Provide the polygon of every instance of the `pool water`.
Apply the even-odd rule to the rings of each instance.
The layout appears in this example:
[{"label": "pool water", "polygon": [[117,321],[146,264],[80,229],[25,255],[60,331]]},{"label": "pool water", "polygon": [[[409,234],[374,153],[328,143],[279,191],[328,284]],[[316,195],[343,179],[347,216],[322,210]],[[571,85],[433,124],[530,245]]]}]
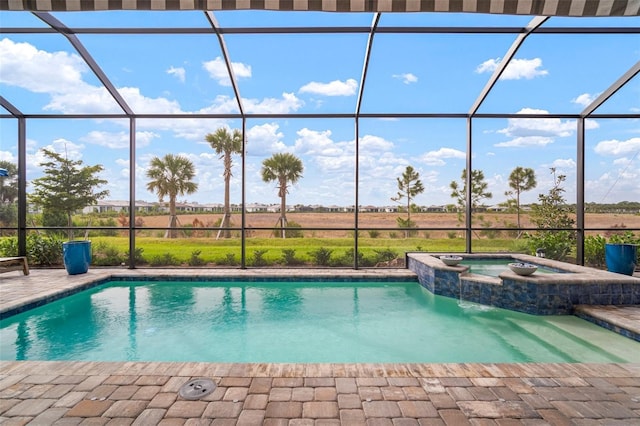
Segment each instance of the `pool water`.
[{"label": "pool water", "polygon": [[[474,259],[465,259],[459,263],[462,265],[469,266],[469,273],[498,277],[499,274],[509,270],[508,263],[521,262],[512,258],[511,258],[478,258]],[[537,274],[560,273],[564,272],[556,270],[539,265],[535,265],[539,268],[534,272]]]},{"label": "pool water", "polygon": [[356,282],[352,283],[304,282],[141,282],[121,281],[97,287],[8,318],[0,322],[0,359],[5,360],[160,361],[248,362],[612,362],[640,362],[640,344],[573,316],[540,317],[467,303],[460,306],[457,300],[434,295],[414,282]]}]

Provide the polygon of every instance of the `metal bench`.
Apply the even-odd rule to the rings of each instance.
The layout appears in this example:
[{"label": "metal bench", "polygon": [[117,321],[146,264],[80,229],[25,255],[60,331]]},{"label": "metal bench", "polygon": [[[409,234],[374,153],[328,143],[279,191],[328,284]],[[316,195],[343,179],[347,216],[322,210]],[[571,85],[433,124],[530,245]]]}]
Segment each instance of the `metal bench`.
[{"label": "metal bench", "polygon": [[22,270],[24,275],[29,275],[29,270],[27,258],[22,256],[20,257],[4,257],[0,258],[0,273],[8,272],[18,270]]}]

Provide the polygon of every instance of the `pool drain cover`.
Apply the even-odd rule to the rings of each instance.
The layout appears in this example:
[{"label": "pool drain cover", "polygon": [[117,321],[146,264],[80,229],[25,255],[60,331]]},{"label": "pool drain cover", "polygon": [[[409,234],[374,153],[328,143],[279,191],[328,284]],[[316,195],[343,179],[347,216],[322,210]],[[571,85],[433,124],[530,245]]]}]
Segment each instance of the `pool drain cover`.
[{"label": "pool drain cover", "polygon": [[194,379],[186,383],[180,388],[179,393],[180,397],[189,400],[196,400],[208,395],[214,391],[216,387],[216,385],[213,380],[205,378],[201,378],[197,379]]}]

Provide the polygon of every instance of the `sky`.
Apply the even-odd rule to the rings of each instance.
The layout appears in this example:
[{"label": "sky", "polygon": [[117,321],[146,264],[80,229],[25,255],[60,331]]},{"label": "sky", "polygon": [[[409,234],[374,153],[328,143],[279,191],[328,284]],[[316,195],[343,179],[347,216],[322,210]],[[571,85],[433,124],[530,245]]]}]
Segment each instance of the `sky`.
[{"label": "sky", "polygon": [[[523,203],[532,203],[554,183],[551,168],[566,176],[566,200],[576,202],[576,120],[543,116],[578,113],[640,60],[640,34],[613,35],[535,34],[529,36],[477,112],[483,114],[540,114],[541,118],[474,118],[472,167],[483,171],[493,197],[483,202],[489,206],[505,201],[509,174],[517,165],[534,169],[538,186],[520,197]],[[355,113],[368,35],[364,33],[338,34],[226,34],[224,38],[247,114],[351,114]],[[513,34],[378,34],[374,37],[360,111],[367,114],[420,113],[466,114],[517,36]],[[216,35],[126,35],[80,34],[78,38],[136,114],[235,114],[239,111]],[[397,193],[397,179],[409,165],[418,171],[425,190],[413,200],[423,206],[452,204],[450,182],[459,180],[465,167],[467,124],[465,118],[382,118],[361,118],[359,124],[359,205],[386,206]],[[262,182],[260,171],[263,160],[278,152],[291,152],[304,163],[303,178],[288,190],[287,204],[352,206],[355,192],[355,126],[353,118],[248,118],[247,122],[246,203],[279,203],[275,183]],[[46,27],[36,16],[25,12],[0,12],[0,23],[6,30],[0,37],[0,94],[25,114],[118,114],[122,111],[65,37],[55,34],[24,34],[7,32],[7,28]],[[586,202],[605,203],[640,200],[640,75],[636,77],[595,112],[602,114],[632,114],[638,117],[590,119],[586,121]],[[90,165],[102,163],[111,201],[129,199],[129,120],[122,118],[27,119],[27,181],[42,176],[43,147]],[[191,159],[196,169],[197,193],[180,197],[181,202],[222,203],[224,183],[222,162],[204,139],[218,128],[241,129],[241,119],[143,119],[136,120],[136,200],[157,201],[157,195],[146,191],[146,171],[152,158],[174,152]],[[89,28],[184,27],[205,28],[209,25],[202,12],[72,12],[51,14],[69,27]],[[214,13],[222,28],[258,26],[371,26],[373,14],[237,11]],[[533,17],[472,14],[383,14],[378,26],[525,26]],[[640,27],[640,17],[622,18],[550,18],[542,27],[608,26]],[[17,161],[17,122],[3,110],[0,125],[0,160]],[[241,158],[235,156],[231,188],[231,203],[241,203]]]}]

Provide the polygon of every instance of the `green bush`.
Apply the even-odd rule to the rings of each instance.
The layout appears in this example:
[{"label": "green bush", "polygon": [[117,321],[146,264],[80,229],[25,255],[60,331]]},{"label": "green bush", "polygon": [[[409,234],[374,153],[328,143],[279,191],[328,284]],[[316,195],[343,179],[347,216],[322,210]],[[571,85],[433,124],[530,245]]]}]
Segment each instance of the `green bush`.
[{"label": "green bush", "polygon": [[[134,261],[136,265],[144,264],[147,263],[147,262],[143,255],[144,249],[140,247],[136,247],[134,251]],[[129,258],[129,251],[128,249],[125,253],[125,258],[127,262]]]},{"label": "green bush", "polygon": [[126,261],[125,256],[118,251],[118,248],[103,241],[97,243],[92,245],[92,259],[91,264],[98,266],[113,266],[120,265]]},{"label": "green bush", "polygon": [[396,258],[398,254],[398,253],[388,248],[386,249],[378,250],[374,250],[376,256],[375,257],[375,263],[387,262],[392,260]]},{"label": "green bush", "polygon": [[282,249],[282,260],[283,264],[290,266],[300,265],[304,263],[301,259],[296,258],[295,255],[296,251],[293,249]]},{"label": "green bush", "polygon": [[369,230],[368,233],[369,237],[372,238],[377,238],[381,235],[380,231],[376,230]]},{"label": "green bush", "polygon": [[202,266],[206,264],[206,261],[200,257],[201,251],[202,250],[194,250],[192,252],[188,262],[189,266]]},{"label": "green bush", "polygon": [[169,253],[164,253],[164,254],[153,256],[148,263],[152,266],[177,266],[181,264],[181,263],[173,254]]},{"label": "green bush", "polygon": [[[49,266],[62,264],[62,250],[63,238],[56,234],[46,235],[34,233],[27,236],[27,254],[28,262],[33,265],[40,265]],[[17,239],[16,241],[16,248],[17,246]]]},{"label": "green bush", "polygon": [[235,266],[239,265],[239,261],[235,259],[237,258],[236,257],[235,253],[226,253],[224,258],[216,262],[220,265],[233,266]]},{"label": "green bush", "polygon": [[[301,229],[301,225],[293,221],[288,221],[285,230],[285,238],[303,238],[304,235]],[[282,228],[275,228],[273,231],[273,235],[278,238],[282,237]]]},{"label": "green bush", "polygon": [[[343,255],[336,258],[331,259],[330,266],[339,267],[353,267],[355,260],[355,249],[350,247]],[[372,266],[376,263],[371,259],[367,259],[362,252],[358,251],[358,265],[366,267],[367,266]]]},{"label": "green bush", "polygon": [[253,258],[250,265],[258,267],[265,266],[269,265],[268,264],[268,260],[264,259],[264,255],[267,251],[268,250],[258,249],[259,250],[254,250],[253,254]]},{"label": "green bush", "polygon": [[587,236],[584,241],[584,251],[585,263],[589,266],[601,268],[605,266],[605,249],[606,239],[602,236],[596,235],[594,236]]},{"label": "green bush", "polygon": [[532,234],[525,234],[529,254],[534,255],[536,254],[537,249],[544,249],[546,257],[555,260],[564,261],[572,250],[575,243],[575,233],[572,231],[544,231],[540,230]]},{"label": "green bush", "polygon": [[309,254],[312,259],[312,261],[315,265],[322,266],[330,266],[331,257],[333,250],[322,247],[317,249],[310,252]]}]

